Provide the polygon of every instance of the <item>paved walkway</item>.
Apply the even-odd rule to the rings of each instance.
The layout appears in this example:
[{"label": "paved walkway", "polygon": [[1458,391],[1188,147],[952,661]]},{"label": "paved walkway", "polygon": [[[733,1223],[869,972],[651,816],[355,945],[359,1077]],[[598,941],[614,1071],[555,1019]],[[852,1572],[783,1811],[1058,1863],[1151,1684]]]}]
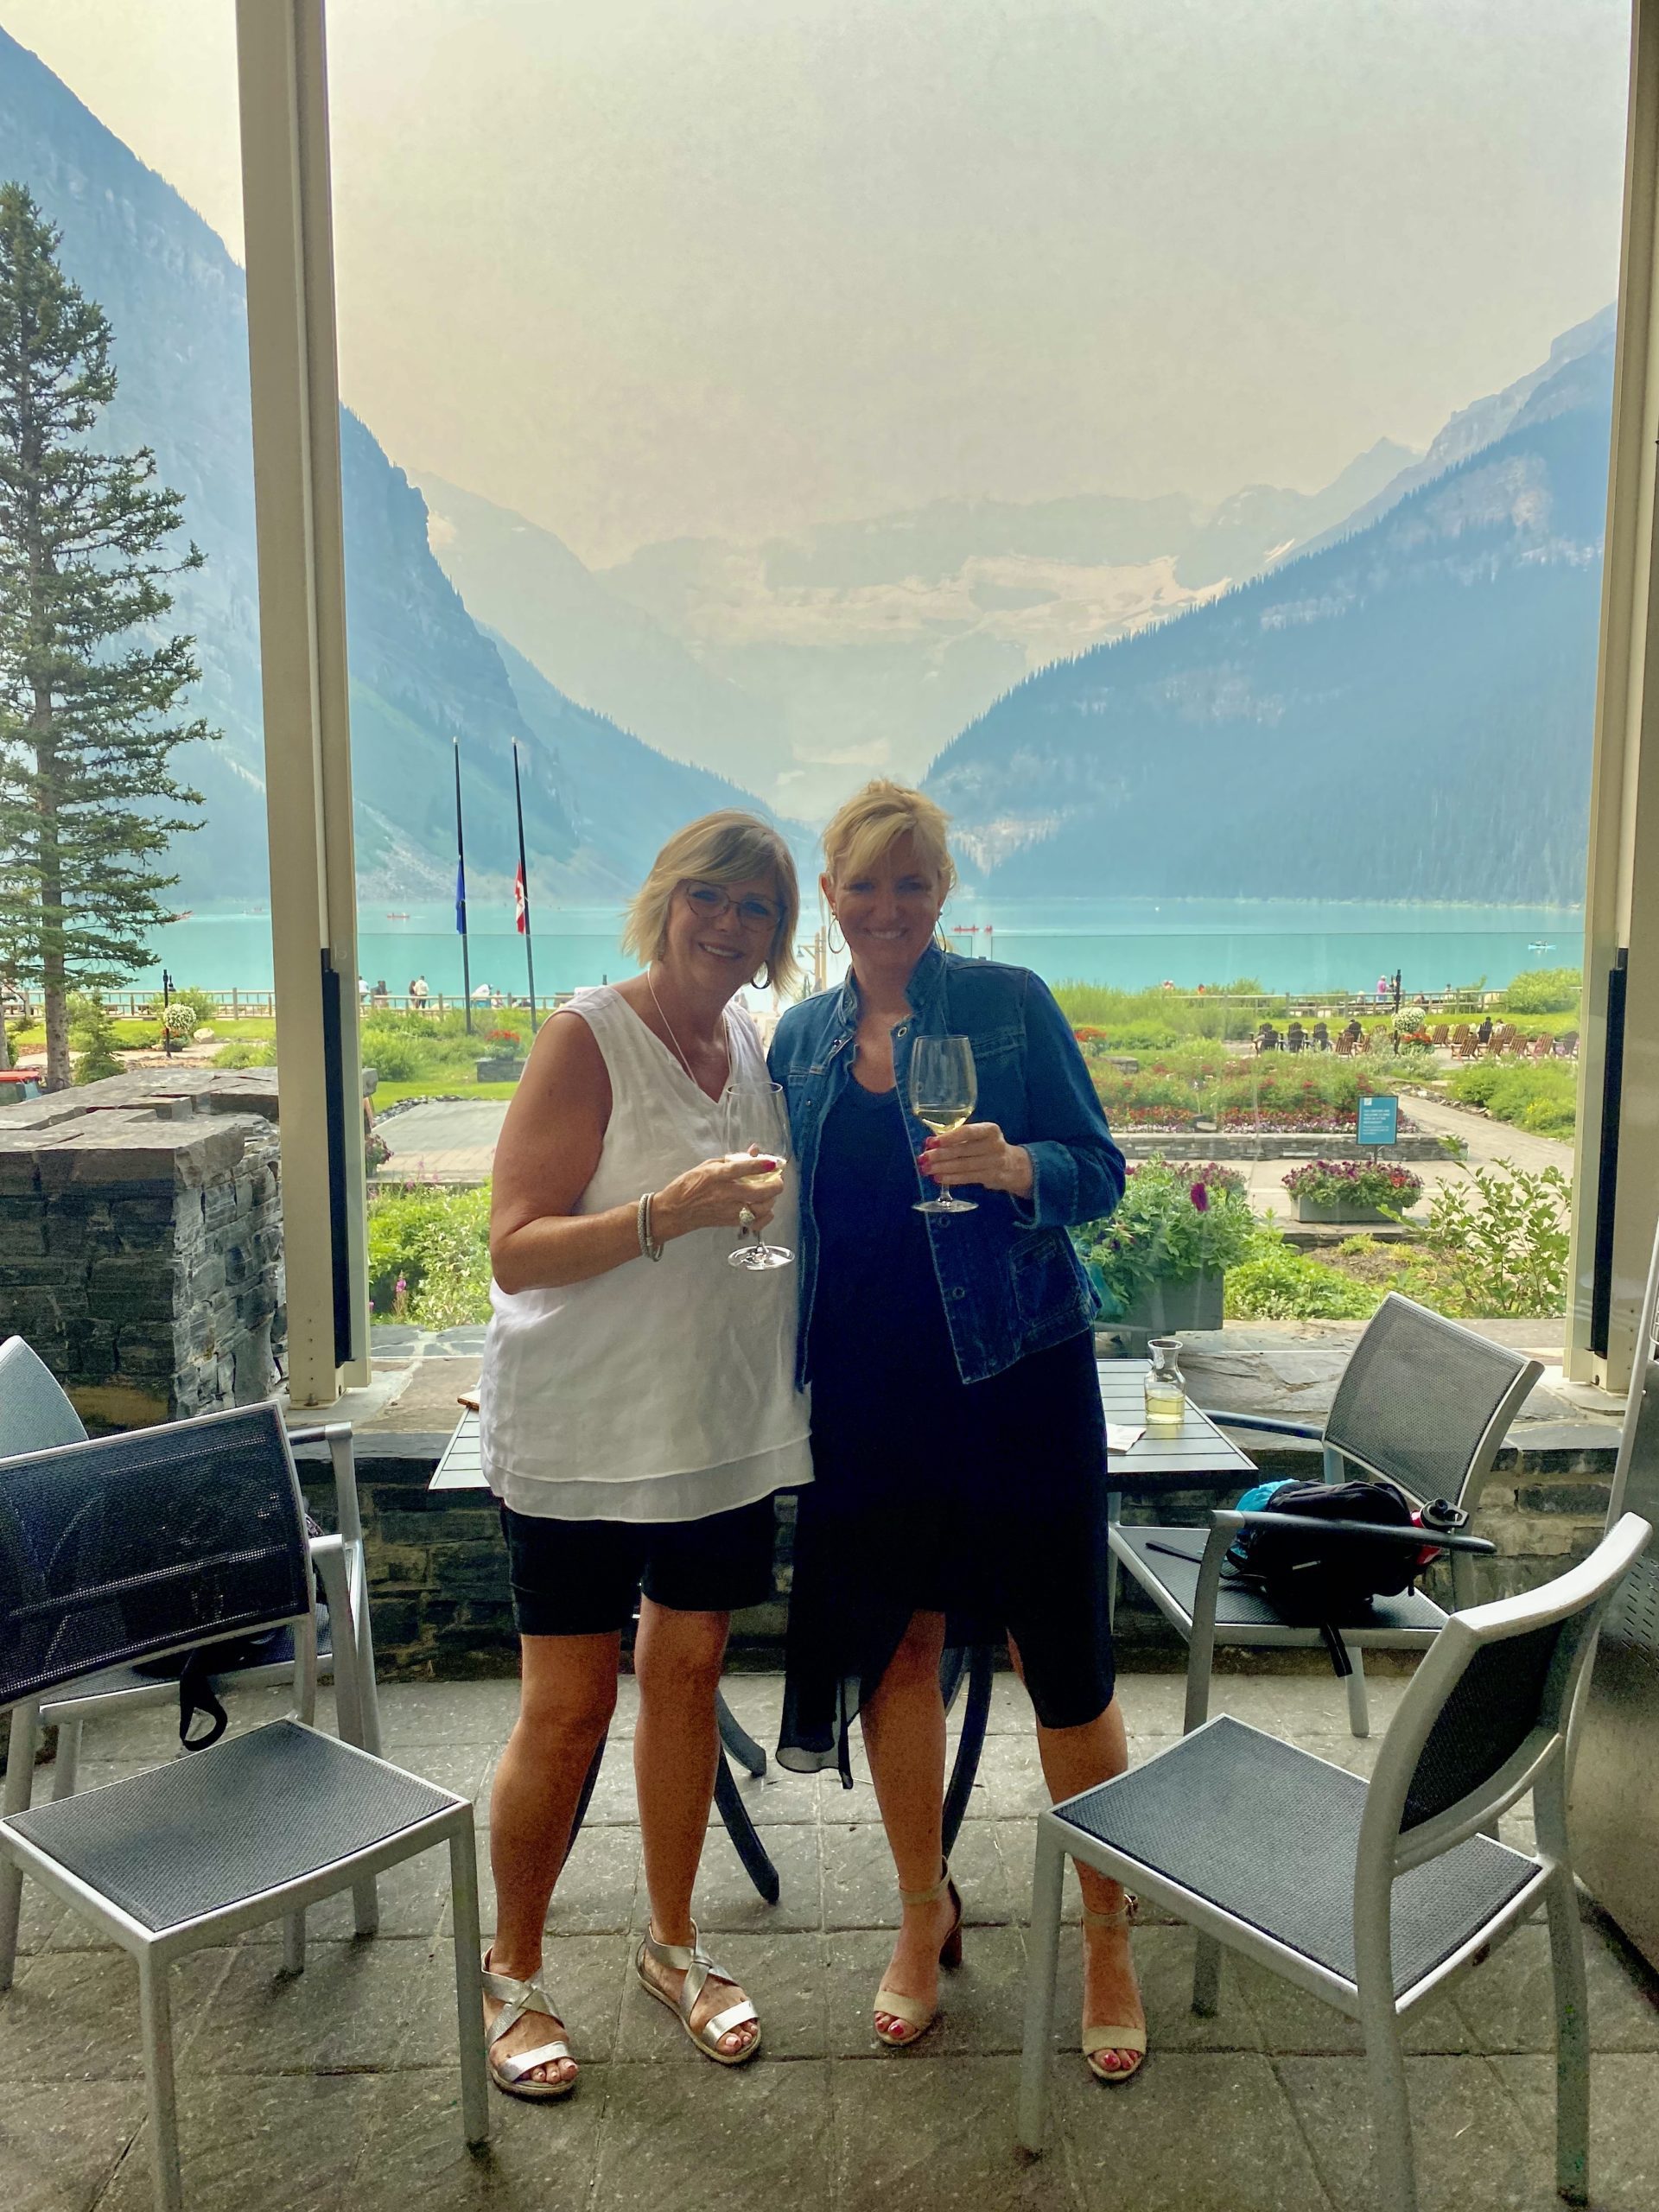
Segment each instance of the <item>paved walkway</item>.
[{"label": "paved walkway", "polygon": [[[968,1915],[963,1968],[946,1977],[942,2024],[912,2052],[880,2051],[868,2015],[897,1913],[893,1877],[861,1760],[855,1789],[779,1774],[741,1784],[783,1878],[776,1908],[758,1899],[718,1827],[709,1837],[694,1909],[715,1955],[744,1980],[765,2020],[766,2051],[750,2068],[728,2072],[698,2060],[670,2015],[634,1985],[629,1958],[646,1910],[629,1757],[635,1685],[625,1680],[609,1758],[550,1916],[546,1965],[583,2070],[570,2103],[535,2107],[492,2095],[493,2144],[475,2159],[461,2148],[443,1854],[413,1861],[384,1882],[380,1936],[350,1941],[347,1898],[315,1909],[306,1973],[283,1979],[274,1924],[235,1946],[194,1954],[174,1976],[186,2205],[197,2212],[1372,2212],[1365,2074],[1353,2024],[1286,1983],[1229,1961],[1216,2018],[1191,2013],[1192,1934],[1158,1918],[1135,1934],[1153,2050],[1141,2078],[1120,2089],[1091,2082],[1076,2050],[1080,1937],[1065,1935],[1052,2151],[1036,2165],[1018,2160],[1014,2130],[1034,1817],[1045,1799],[1024,1694],[1000,1675],[985,1754],[954,1860]],[[0,2004],[0,2192],[33,2212],[149,2212],[135,1976],[128,1961],[28,1886],[19,1977]],[[1410,2024],[1408,2061],[1424,2212],[1549,2212],[1553,2084],[1545,1928],[1531,1924]],[[1659,1990],[1595,1921],[1586,1924],[1592,2063],[1592,2199],[1600,2212],[1650,2212],[1659,2199]],[[517,1694],[510,1682],[388,1685],[381,1694],[389,1756],[477,1799],[480,1824]],[[1366,1768],[1376,1751],[1344,1733],[1343,1698],[1328,1675],[1219,1675],[1215,1704],[1344,1766]],[[166,1709],[88,1726],[81,1786],[115,1778],[173,1750]],[[1176,1740],[1182,1683],[1176,1675],[1133,1675],[1120,1688],[1137,1763]],[[732,1675],[726,1687],[737,1715],[769,1746],[781,1702],[777,1676]],[[1378,1726],[1395,1711],[1404,1678],[1372,1666]],[[275,1713],[276,1693],[232,1700],[238,1722]],[[482,1848],[485,1929],[495,1902]],[[1525,1843],[1525,1816],[1510,1815],[1504,1831]]]},{"label": "paved walkway", "polygon": [[376,1180],[394,1182],[407,1179],[471,1185],[489,1179],[495,1146],[509,1102],[499,1098],[471,1102],[435,1100],[415,1105],[376,1122],[376,1129],[390,1147],[390,1157],[378,1171]]}]

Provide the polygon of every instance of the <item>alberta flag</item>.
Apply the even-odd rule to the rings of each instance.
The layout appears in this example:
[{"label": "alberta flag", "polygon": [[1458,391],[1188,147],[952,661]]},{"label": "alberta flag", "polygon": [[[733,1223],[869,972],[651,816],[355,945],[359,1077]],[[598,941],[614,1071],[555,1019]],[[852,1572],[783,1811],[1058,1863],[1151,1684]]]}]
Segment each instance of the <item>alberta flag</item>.
[{"label": "alberta flag", "polygon": [[525,934],[527,931],[527,896],[524,866],[522,859],[515,874],[514,885],[515,925],[518,934]]},{"label": "alberta flag", "polygon": [[455,892],[455,926],[457,932],[463,935],[467,934],[466,893],[464,874],[464,863],[458,862]]}]

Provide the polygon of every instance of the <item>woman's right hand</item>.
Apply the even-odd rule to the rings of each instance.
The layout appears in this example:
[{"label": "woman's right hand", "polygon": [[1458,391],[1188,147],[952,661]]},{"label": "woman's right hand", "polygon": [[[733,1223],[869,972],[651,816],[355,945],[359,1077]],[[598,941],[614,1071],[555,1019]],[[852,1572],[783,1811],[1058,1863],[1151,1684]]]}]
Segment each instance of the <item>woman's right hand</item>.
[{"label": "woman's right hand", "polygon": [[[784,1184],[780,1168],[766,1172],[761,1166],[764,1153],[758,1157],[725,1156],[704,1161],[676,1177],[653,1197],[651,1211],[652,1235],[662,1243],[703,1228],[736,1229],[748,1224],[762,1230],[770,1223]],[[747,1224],[739,1220],[745,1207],[753,1219]]]}]

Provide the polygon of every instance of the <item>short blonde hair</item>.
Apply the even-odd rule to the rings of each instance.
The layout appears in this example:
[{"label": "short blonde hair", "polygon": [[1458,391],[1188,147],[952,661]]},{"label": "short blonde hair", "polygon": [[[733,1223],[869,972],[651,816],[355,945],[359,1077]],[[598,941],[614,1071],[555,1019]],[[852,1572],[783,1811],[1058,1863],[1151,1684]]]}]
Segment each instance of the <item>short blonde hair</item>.
[{"label": "short blonde hair", "polygon": [[904,836],[910,836],[920,858],[934,871],[943,895],[948,895],[957,877],[946,839],[950,818],[938,805],[915,789],[887,779],[872,780],[842,805],[823,832],[826,873],[834,882],[868,868]]},{"label": "short blonde hair", "polygon": [[666,950],[668,918],[675,894],[687,881],[699,880],[719,885],[772,876],[782,912],[760,971],[752,980],[762,986],[788,990],[798,975],[793,949],[799,915],[799,888],[792,855],[779,830],[761,819],[737,810],[723,810],[697,819],[676,832],[663,846],[629,908],[621,941],[624,949],[647,964]]}]

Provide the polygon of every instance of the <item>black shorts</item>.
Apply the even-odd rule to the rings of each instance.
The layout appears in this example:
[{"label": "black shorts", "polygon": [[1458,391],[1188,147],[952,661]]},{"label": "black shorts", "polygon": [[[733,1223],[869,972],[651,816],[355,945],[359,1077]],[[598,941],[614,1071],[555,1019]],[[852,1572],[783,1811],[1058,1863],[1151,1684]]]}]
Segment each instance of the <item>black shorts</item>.
[{"label": "black shorts", "polygon": [[641,1591],[655,1603],[674,1611],[728,1612],[762,1604],[772,1595],[773,1500],[769,1497],[741,1508],[694,1521],[640,1523],[529,1516],[501,1505],[515,1623],[520,1636],[582,1635],[620,1631],[631,1621]]}]

